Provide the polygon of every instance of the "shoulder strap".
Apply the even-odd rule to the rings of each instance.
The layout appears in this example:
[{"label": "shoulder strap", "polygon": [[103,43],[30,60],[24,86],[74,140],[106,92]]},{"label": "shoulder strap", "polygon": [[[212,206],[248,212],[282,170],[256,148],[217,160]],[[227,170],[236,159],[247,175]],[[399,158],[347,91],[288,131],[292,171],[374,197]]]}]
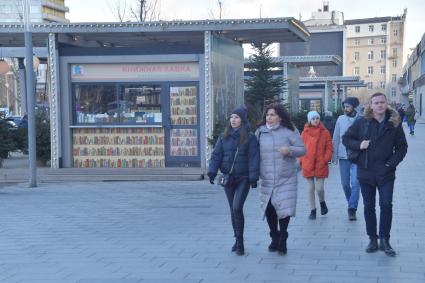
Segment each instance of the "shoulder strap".
[{"label": "shoulder strap", "polygon": [[229,172],[230,175],[233,171],[234,166],[236,157],[238,153],[239,148],[239,144],[238,146],[234,157],[231,168]]},{"label": "shoulder strap", "polygon": [[364,139],[367,139],[367,136],[369,127],[370,121],[369,122],[366,118],[365,120],[365,124],[364,131],[363,135]]}]

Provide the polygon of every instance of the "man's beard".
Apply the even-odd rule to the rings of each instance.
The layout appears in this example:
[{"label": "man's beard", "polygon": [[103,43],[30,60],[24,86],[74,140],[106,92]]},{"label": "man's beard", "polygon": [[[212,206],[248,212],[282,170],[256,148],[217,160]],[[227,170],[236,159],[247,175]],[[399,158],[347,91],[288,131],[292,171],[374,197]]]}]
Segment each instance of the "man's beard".
[{"label": "man's beard", "polygon": [[355,115],[355,111],[353,110],[351,111],[343,111],[346,113],[344,114],[350,117],[356,116]]}]

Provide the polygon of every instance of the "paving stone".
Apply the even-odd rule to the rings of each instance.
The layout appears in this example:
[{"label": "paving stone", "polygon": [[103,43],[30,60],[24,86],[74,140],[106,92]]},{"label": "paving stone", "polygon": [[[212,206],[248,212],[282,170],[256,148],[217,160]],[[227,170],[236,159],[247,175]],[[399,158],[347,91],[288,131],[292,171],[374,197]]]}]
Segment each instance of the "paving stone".
[{"label": "paving stone", "polygon": [[367,254],[364,250],[368,243],[363,216],[361,198],[357,215],[358,221],[348,221],[346,203],[340,183],[338,166],[331,165],[330,176],[325,182],[326,198],[329,209],[328,215],[320,216],[314,221],[308,220],[309,208],[307,197],[306,182],[300,177],[297,210],[297,216],[289,223],[288,254],[284,256],[268,252],[269,240],[267,223],[263,221],[259,205],[257,189],[252,189],[245,205],[245,255],[241,257],[229,251],[234,242],[227,203],[222,188],[210,185],[207,181],[156,182],[116,182],[56,183],[42,184],[37,188],[27,188],[27,184],[17,184],[0,188],[0,213],[2,217],[0,231],[0,283],[116,283],[147,282],[151,283],[268,282],[425,282],[425,244],[423,240],[425,233],[425,195],[423,191],[423,173],[425,169],[425,124],[417,124],[416,136],[407,136],[409,146],[408,155],[398,168],[394,196],[394,211],[391,243],[398,253],[397,257],[389,258],[382,252]]}]

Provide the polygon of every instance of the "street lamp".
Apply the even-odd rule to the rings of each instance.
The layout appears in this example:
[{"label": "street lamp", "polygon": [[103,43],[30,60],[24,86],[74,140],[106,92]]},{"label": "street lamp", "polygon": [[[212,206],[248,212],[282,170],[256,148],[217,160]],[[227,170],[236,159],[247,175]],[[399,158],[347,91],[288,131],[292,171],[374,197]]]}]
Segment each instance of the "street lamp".
[{"label": "street lamp", "polygon": [[[37,187],[36,174],[36,147],[35,114],[34,79],[34,70],[30,67],[26,67],[26,89],[27,93],[28,113],[28,142],[29,162],[30,176],[29,183],[29,187]],[[25,59],[27,63],[27,66],[33,66],[33,49],[31,28],[30,13],[30,5],[29,0],[23,0],[24,14],[24,24],[25,30],[24,34],[25,44]]]}]

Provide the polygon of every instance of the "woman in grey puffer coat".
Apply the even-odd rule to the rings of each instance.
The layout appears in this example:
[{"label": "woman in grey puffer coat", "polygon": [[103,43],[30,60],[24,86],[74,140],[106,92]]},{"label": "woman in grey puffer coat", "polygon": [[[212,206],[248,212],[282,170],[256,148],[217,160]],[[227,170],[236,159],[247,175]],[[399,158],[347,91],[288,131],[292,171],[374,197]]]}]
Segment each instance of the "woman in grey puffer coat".
[{"label": "woman in grey puffer coat", "polygon": [[[300,136],[299,132],[291,121],[289,114],[285,108],[279,104],[271,104],[266,108],[261,126],[257,129],[256,134],[260,148],[260,196],[261,206],[265,214],[270,230],[270,234],[272,241],[269,247],[269,252],[277,251],[281,254],[286,254],[287,251],[286,242],[288,235],[287,230],[289,222],[291,216],[295,216],[297,196],[297,180],[298,166],[295,158],[305,155],[306,150]],[[280,232],[278,229],[278,223],[280,227]]]}]

